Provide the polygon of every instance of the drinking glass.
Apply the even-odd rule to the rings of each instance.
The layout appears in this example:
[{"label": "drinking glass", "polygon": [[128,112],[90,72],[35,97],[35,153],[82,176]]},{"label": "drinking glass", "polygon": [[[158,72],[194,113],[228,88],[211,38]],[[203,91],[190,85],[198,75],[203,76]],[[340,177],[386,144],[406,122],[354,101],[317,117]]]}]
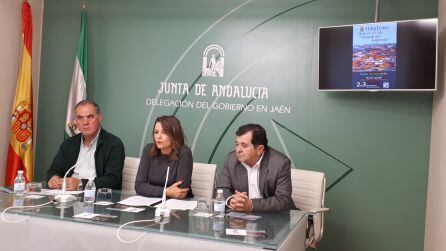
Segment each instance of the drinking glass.
[{"label": "drinking glass", "polygon": [[27,191],[30,192],[41,192],[42,187],[42,183],[40,182],[31,182],[27,184],[27,189],[28,187]]},{"label": "drinking glass", "polygon": [[210,211],[209,204],[208,206],[208,201],[204,199],[199,199],[197,203],[197,206],[198,212],[203,213],[209,213]]},{"label": "drinking glass", "polygon": [[101,188],[97,189],[97,196],[96,201],[98,202],[102,201],[111,202],[112,194],[112,189],[108,188]]}]

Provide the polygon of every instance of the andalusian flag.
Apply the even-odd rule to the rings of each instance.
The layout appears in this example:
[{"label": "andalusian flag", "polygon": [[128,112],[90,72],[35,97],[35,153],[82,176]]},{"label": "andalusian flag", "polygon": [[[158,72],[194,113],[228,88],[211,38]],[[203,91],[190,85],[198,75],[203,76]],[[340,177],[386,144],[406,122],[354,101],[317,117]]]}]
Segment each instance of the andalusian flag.
[{"label": "andalusian flag", "polygon": [[22,4],[22,24],[21,28],[22,34],[22,61],[19,69],[18,78],[12,116],[10,139],[7,160],[5,179],[5,185],[10,186],[14,184],[14,180],[17,174],[18,170],[23,170],[27,182],[32,181],[34,176],[32,134],[33,134],[32,105],[32,72],[31,68],[32,62],[32,37],[33,27],[31,7],[28,2],[24,0]]},{"label": "andalusian flag", "polygon": [[87,99],[86,98],[87,66],[87,13],[84,6],[81,12],[81,26],[80,35],[77,52],[74,64],[74,67],[71,84],[67,108],[66,119],[66,127],[65,129],[66,137],[70,137],[80,132],[74,124],[75,114],[74,107],[79,101]]}]

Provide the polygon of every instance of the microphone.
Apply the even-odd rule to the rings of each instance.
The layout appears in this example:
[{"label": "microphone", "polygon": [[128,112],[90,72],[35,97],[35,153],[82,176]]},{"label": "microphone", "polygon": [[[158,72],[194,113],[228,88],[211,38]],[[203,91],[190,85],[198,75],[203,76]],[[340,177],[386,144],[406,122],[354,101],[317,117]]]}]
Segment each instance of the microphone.
[{"label": "microphone", "polygon": [[77,166],[83,162],[84,161],[80,161],[78,162],[68,169],[64,176],[63,181],[62,187],[61,194],[60,194],[56,196],[55,197],[56,200],[61,203],[71,202],[72,201],[77,200],[77,197],[74,196],[69,194],[66,194],[66,178],[69,172]]},{"label": "microphone", "polygon": [[167,183],[169,175],[169,171],[170,167],[168,165],[167,170],[166,178],[162,198],[162,202],[160,207],[156,208],[155,213],[155,217],[156,221],[160,222],[163,217],[167,218],[165,221],[169,222],[168,218],[170,217],[170,209],[168,208],[166,208],[166,191]]},{"label": "microphone", "polygon": [[63,203],[58,203],[56,204],[55,202],[55,208],[61,209],[60,210],[60,219],[63,219],[65,216],[65,209],[67,209],[73,206],[74,202],[75,201],[71,201]]}]

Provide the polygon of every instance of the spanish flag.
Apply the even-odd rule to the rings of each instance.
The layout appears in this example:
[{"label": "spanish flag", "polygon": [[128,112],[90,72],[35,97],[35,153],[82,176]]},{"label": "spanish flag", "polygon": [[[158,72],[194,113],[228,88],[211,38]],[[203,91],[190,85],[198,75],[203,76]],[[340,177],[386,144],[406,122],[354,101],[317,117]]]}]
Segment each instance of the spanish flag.
[{"label": "spanish flag", "polygon": [[31,68],[32,58],[32,36],[33,28],[31,7],[27,0],[24,0],[22,4],[22,23],[21,27],[22,37],[22,61],[19,68],[15,99],[12,113],[10,139],[7,158],[7,162],[5,178],[5,186],[13,185],[18,170],[23,170],[27,182],[32,181],[34,176],[33,159],[33,144],[32,139],[33,135],[32,92],[32,72]]}]

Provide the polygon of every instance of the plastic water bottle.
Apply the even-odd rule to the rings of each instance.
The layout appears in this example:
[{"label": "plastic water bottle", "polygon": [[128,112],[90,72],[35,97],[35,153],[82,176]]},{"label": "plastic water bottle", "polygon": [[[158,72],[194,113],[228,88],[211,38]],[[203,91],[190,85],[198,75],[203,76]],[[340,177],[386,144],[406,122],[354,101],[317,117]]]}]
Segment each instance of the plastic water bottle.
[{"label": "plastic water bottle", "polygon": [[14,181],[14,193],[18,195],[23,195],[25,192],[25,179],[23,174],[23,170],[19,170],[17,175]]},{"label": "plastic water bottle", "polygon": [[218,189],[217,192],[217,194],[214,200],[214,214],[216,214],[218,216],[223,216],[225,212],[225,201],[223,193],[223,189]]},{"label": "plastic water bottle", "polygon": [[24,196],[22,195],[18,195],[14,194],[13,197],[13,206],[16,207],[20,206],[24,206]]},{"label": "plastic water bottle", "polygon": [[84,202],[91,203],[95,201],[96,188],[95,184],[93,180],[93,178],[90,178],[85,187],[84,194]]},{"label": "plastic water bottle", "polygon": [[224,234],[225,229],[224,228],[224,221],[225,221],[224,217],[222,217],[216,216],[218,217],[213,217],[213,228],[214,236],[216,239],[220,239]]}]

